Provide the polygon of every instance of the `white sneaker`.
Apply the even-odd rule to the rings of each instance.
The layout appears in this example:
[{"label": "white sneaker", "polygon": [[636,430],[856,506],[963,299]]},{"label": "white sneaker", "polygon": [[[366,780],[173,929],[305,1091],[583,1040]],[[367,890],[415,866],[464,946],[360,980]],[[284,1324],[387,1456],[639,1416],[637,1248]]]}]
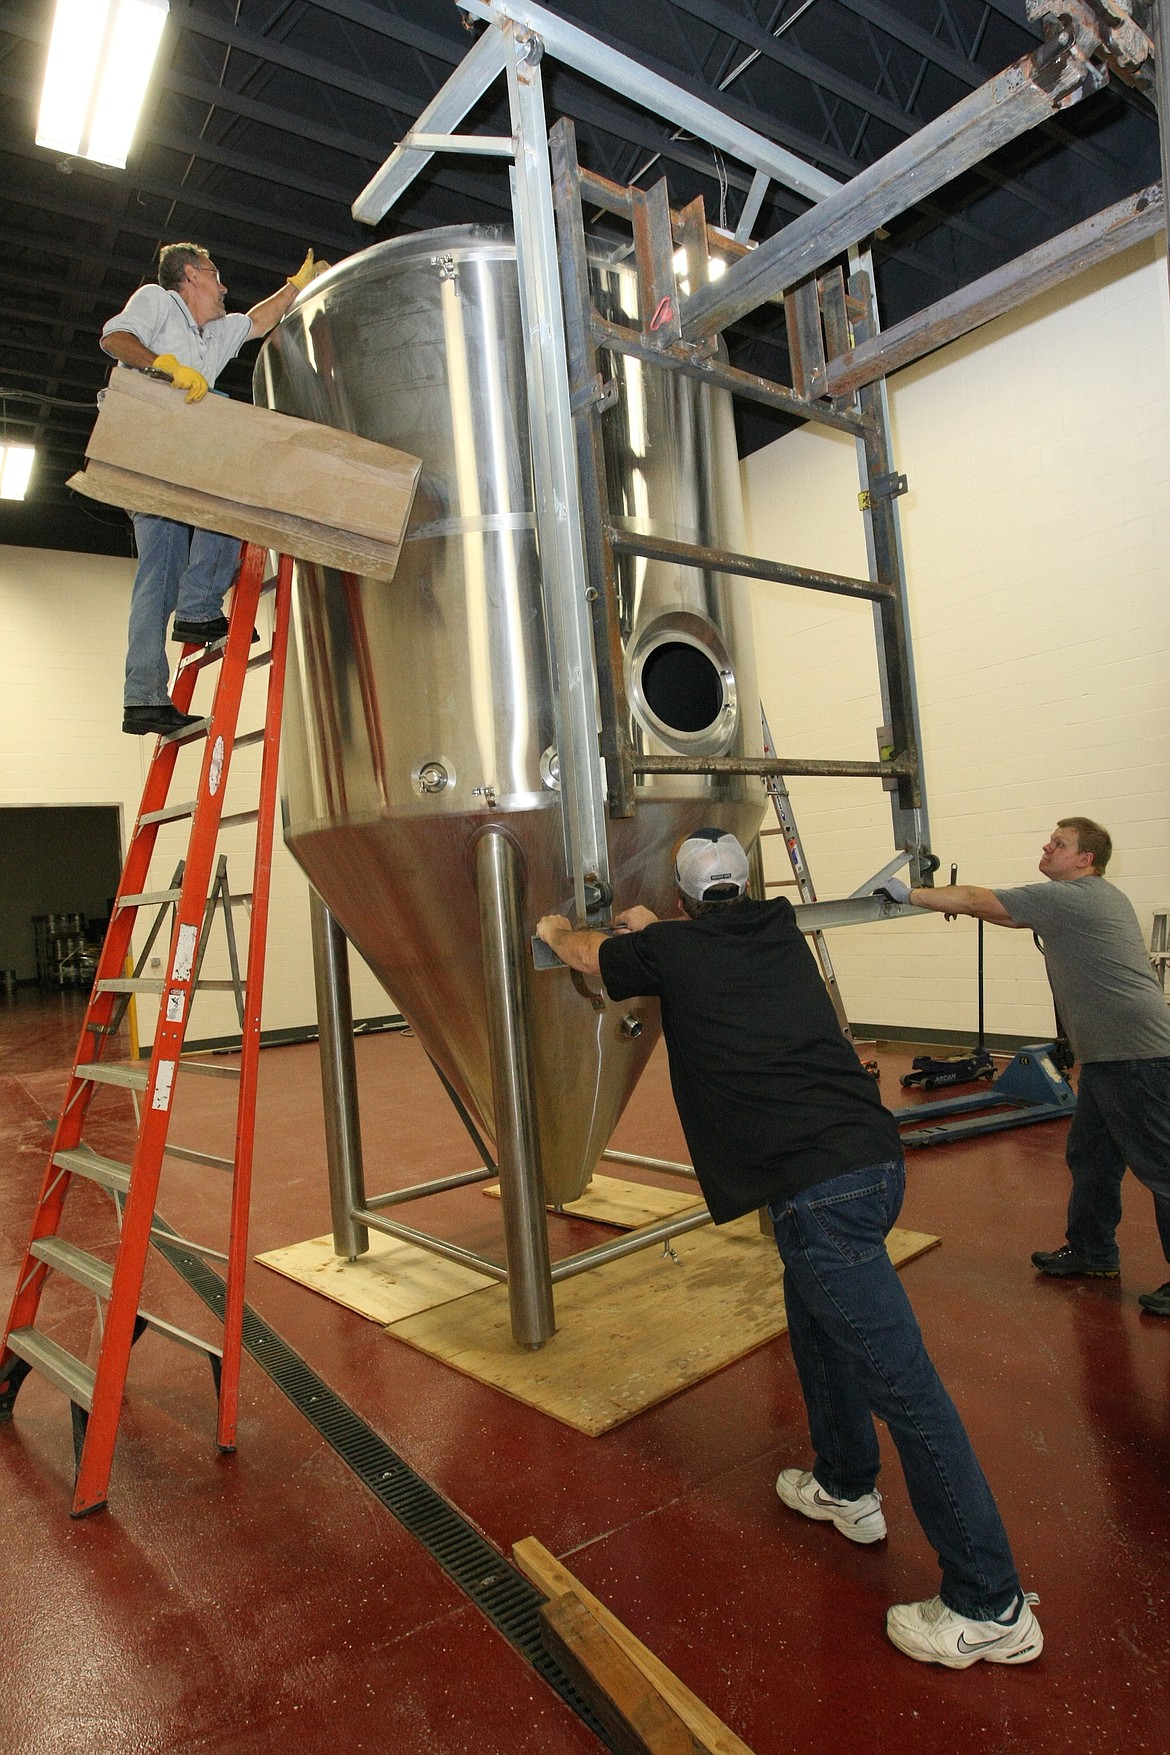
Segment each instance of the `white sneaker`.
[{"label": "white sneaker", "polygon": [[886,1523],[881,1510],[881,1495],[875,1491],[851,1500],[841,1499],[828,1495],[820,1486],[811,1472],[789,1468],[782,1471],[776,1480],[776,1492],[785,1505],[814,1520],[831,1522],[850,1541],[864,1545],[876,1542],[887,1536]]},{"label": "white sneaker", "polygon": [[1035,1593],[1025,1593],[1013,1621],[970,1619],[950,1610],[938,1596],[927,1601],[893,1606],[887,1613],[886,1628],[888,1636],[900,1651],[917,1661],[938,1663],[961,1670],[981,1660],[1006,1664],[1023,1664],[1038,1658],[1043,1648],[1043,1634],[1030,1606],[1039,1600]]}]

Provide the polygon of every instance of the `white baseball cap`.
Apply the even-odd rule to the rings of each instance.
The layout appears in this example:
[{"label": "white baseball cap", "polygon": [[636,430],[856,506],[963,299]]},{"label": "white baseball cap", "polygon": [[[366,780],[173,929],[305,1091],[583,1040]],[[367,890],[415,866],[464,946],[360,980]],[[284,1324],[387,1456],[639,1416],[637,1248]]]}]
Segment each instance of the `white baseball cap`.
[{"label": "white baseball cap", "polygon": [[749,874],[747,855],[735,836],[715,827],[697,829],[683,841],[677,852],[675,867],[675,882],[684,895],[696,901],[741,897],[747,889]]}]

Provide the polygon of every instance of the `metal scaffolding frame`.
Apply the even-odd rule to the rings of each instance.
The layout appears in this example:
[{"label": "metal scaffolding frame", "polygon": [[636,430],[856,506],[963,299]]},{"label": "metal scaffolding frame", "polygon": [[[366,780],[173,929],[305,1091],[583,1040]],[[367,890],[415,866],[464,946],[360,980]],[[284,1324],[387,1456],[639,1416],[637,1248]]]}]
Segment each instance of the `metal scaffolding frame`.
[{"label": "metal scaffolding frame", "polygon": [[[438,151],[509,157],[517,264],[528,360],[528,397],[546,622],[553,672],[566,863],[579,923],[606,921],[611,897],[605,829],[607,817],[630,814],[638,775],[716,773],[873,777],[889,792],[896,855],[850,898],[802,904],[796,916],[807,933],[911,912],[865,892],[905,864],[914,883],[929,882],[937,864],[929,850],[917,710],[896,499],[906,486],[892,459],[884,375],[1155,231],[1165,212],[1160,187],[1149,188],[882,334],[866,241],[874,230],[1012,140],[1105,84],[1111,72],[1146,90],[1153,86],[1151,40],[1117,0],[1028,0],[1030,13],[1045,20],[1046,41],[843,185],[542,7],[519,0],[458,0],[487,30],[353,205],[354,217],[375,224]],[[615,559],[623,553],[871,601],[884,717],[874,762],[808,760],[776,753],[757,758],[650,755],[632,742],[625,690]],[[870,576],[859,580],[619,530],[610,520],[600,427],[612,398],[599,355],[626,355],[852,435],[856,441]],[[507,1280],[515,1339],[537,1347],[553,1332],[552,1282],[706,1221],[702,1208],[548,1266],[524,1021],[516,879],[499,836],[486,837],[481,855],[481,910],[491,990],[493,1087],[500,1116],[500,1169],[509,1269],[385,1219],[376,1209],[493,1173],[486,1170],[366,1200],[362,1187],[351,1030],[338,1029],[337,958],[319,921],[323,1037],[350,1148],[329,1154],[338,1252],[359,1254],[370,1225]],[[540,71],[547,53],[748,166],[753,180],[735,238],[710,232],[700,200],[673,211],[664,181],[647,190],[610,183],[578,164],[572,123],[559,121],[548,138]],[[639,286],[638,328],[616,324],[592,306],[582,201],[629,222]],[[762,303],[783,298],[793,382],[784,386],[732,367],[717,357],[718,332]],[[499,75],[507,77],[513,135],[507,139],[454,132]],[[757,248],[746,234],[772,180],[814,204]],[[718,280],[707,271],[712,246],[731,264]],[[686,255],[685,275],[672,267],[677,249]]]}]

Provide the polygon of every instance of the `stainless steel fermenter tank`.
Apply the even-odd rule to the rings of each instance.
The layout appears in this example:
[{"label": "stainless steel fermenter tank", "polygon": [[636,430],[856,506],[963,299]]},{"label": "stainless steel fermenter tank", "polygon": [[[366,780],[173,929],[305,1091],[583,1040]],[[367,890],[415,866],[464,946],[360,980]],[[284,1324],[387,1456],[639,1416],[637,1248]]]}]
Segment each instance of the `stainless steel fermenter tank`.
[{"label": "stainless steel fermenter tank", "polygon": [[[399,569],[391,585],[298,565],[284,735],[288,843],[313,884],[490,1138],[495,1133],[473,848],[487,823],[503,827],[521,851],[525,932],[548,910],[570,912],[531,475],[522,327],[514,249],[507,234],[463,226],[383,242],[336,266],[308,289],[265,347],[255,376],[256,401],[393,445],[422,458],[421,480]],[[746,588],[735,579],[625,556],[620,578],[627,687],[638,745],[651,753],[760,754],[760,720]],[[729,399],[679,375],[614,358],[619,404],[605,416],[612,519],[619,527],[712,546],[742,549],[738,469]],[[658,1036],[657,1008],[645,1001],[595,1010],[564,971],[528,972],[537,1121],[547,1200],[560,1204],[582,1192]],[[672,907],[671,850],[678,837],[708,821],[752,839],[764,804],[758,779],[651,776],[639,785],[636,813],[607,825],[615,909],[641,901],[663,914]],[[601,298],[627,321],[636,314],[636,277],[621,266],[597,265]]]}]

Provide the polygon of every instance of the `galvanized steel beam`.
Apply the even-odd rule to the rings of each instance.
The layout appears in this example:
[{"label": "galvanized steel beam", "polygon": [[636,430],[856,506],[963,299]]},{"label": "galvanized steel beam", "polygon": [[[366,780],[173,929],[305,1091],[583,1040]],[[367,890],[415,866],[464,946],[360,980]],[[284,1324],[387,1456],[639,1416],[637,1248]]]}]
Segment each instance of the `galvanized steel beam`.
[{"label": "galvanized steel beam", "polygon": [[684,337],[694,341],[716,333],[770,298],[801,281],[933,191],[946,184],[1083,93],[1086,86],[1095,90],[1106,78],[1070,46],[1059,46],[1058,40],[1044,45],[995,77],[820,202],[731,267],[721,279],[691,293],[682,306]]}]

